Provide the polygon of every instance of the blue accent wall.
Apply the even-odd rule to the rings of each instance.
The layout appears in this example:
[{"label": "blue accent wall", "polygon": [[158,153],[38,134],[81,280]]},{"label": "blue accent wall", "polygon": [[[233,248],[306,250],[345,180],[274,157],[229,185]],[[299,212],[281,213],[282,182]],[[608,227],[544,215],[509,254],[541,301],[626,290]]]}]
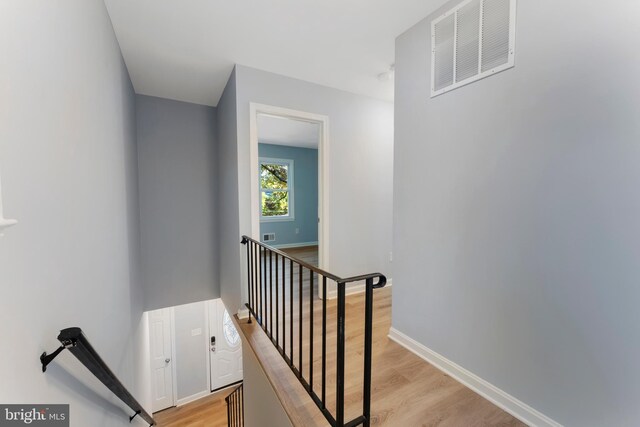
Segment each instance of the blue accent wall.
[{"label": "blue accent wall", "polygon": [[[276,240],[268,243],[274,246],[305,243],[318,241],[318,151],[319,150],[259,143],[259,157],[282,159],[292,159],[294,163],[293,189],[294,193],[294,220],[288,221],[268,222],[260,221],[261,238],[264,233],[276,233]],[[296,229],[300,230],[298,234],[294,233]]]}]

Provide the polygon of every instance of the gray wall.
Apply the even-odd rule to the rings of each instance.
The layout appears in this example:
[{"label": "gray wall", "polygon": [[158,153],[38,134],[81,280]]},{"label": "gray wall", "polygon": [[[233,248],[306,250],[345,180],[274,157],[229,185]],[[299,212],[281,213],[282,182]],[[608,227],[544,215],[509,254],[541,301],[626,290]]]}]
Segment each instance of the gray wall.
[{"label": "gray wall", "polygon": [[[174,307],[176,366],[177,396],[178,400],[190,397],[202,392],[208,392],[207,372],[208,356],[208,327],[204,301]],[[192,335],[192,331],[198,328],[202,332],[198,335]]]},{"label": "gray wall", "polygon": [[[250,193],[251,183],[249,147],[250,102],[260,103],[325,115],[330,118],[329,199],[329,258],[323,267],[338,275],[346,276],[376,271],[381,271],[391,277],[391,264],[389,259],[392,243],[391,231],[392,227],[393,113],[393,104],[286,77],[242,66],[236,66],[237,102],[237,177],[239,199],[238,212],[240,220],[238,234],[251,234],[251,206]],[[246,293],[246,283],[239,290],[236,283],[235,293]],[[232,308],[225,298],[223,290],[223,298],[227,307]]]},{"label": "gray wall", "polygon": [[243,340],[243,379],[244,413],[244,422],[247,427],[286,427],[293,426],[291,422],[275,392],[270,382],[255,355],[251,346],[247,344]]},{"label": "gray wall", "polygon": [[518,1],[516,68],[430,100],[430,17],[399,37],[396,44],[396,116],[394,195],[394,306],[392,326],[566,426],[636,426],[640,421],[640,368],[640,330],[637,304],[640,299],[638,259],[640,252],[640,148],[640,84],[640,58],[636,53],[640,35],[631,17],[637,17],[640,9],[636,2],[615,0],[603,8],[601,1]]},{"label": "gray wall", "polygon": [[282,245],[318,243],[318,149],[313,149],[260,143],[258,147],[260,158],[267,158],[293,160],[293,213],[294,219],[281,221],[260,221],[261,240],[263,234],[272,232],[276,234],[276,240],[268,244],[278,247]]},{"label": "gray wall", "polygon": [[218,237],[217,224],[216,163],[215,147],[216,141],[215,108],[153,97],[138,95],[136,99],[140,201],[142,264],[142,274],[145,290],[145,308],[149,310],[220,297],[218,277]]},{"label": "gray wall", "polygon": [[236,91],[236,72],[234,68],[217,107],[217,158],[218,162],[217,189],[219,199],[225,201],[219,207],[218,235],[220,236],[220,262],[219,279],[222,299],[225,305],[231,313],[236,313],[243,303],[241,299],[241,262],[240,233],[238,213],[238,166]]},{"label": "gray wall", "polygon": [[[3,0],[0,4],[0,155],[5,214],[21,221],[0,239],[0,340],[3,344],[0,401],[4,403],[70,403],[73,426],[128,426],[131,413],[68,352],[62,353],[43,375],[37,355],[60,346],[56,338],[60,329],[79,325],[109,366],[141,402],[149,408],[149,385],[144,373],[149,361],[143,352],[142,293],[137,266],[139,261],[135,112],[135,97],[104,5],[101,0],[70,0],[63,2],[28,0]],[[134,425],[145,425],[137,419]]]}]

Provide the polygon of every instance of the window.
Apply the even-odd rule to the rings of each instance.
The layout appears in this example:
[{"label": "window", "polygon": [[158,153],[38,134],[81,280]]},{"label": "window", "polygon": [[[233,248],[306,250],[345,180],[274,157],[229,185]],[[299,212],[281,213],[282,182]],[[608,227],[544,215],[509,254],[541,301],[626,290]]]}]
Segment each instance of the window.
[{"label": "window", "polygon": [[262,221],[292,220],[294,218],[293,205],[293,160],[287,160],[260,158],[260,215]]},{"label": "window", "polygon": [[233,323],[227,310],[225,309],[223,316],[223,329],[225,338],[230,347],[234,347],[238,344],[240,340],[238,332]]}]

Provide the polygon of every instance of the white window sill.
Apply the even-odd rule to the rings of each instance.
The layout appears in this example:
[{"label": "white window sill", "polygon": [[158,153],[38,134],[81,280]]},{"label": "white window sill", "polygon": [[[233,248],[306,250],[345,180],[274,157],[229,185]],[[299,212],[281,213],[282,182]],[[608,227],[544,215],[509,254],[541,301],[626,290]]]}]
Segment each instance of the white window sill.
[{"label": "white window sill", "polygon": [[295,221],[295,217],[288,216],[286,217],[261,217],[260,220],[261,223],[278,222],[290,222]]}]

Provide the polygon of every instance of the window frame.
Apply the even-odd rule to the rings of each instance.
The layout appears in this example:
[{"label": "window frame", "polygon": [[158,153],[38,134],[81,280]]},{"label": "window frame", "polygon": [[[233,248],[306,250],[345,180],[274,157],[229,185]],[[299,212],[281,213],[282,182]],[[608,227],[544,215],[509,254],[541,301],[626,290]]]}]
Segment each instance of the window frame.
[{"label": "window frame", "polygon": [[[283,159],[263,157],[259,157],[258,170],[259,213],[260,222],[274,222],[293,221],[295,220],[294,203],[295,198],[294,193],[294,159]],[[263,189],[261,183],[260,177],[263,164],[272,164],[284,166],[287,166],[288,170],[287,190],[283,190]],[[272,216],[263,216],[262,203],[262,195],[266,192],[286,191],[288,194],[288,215]]]}]

